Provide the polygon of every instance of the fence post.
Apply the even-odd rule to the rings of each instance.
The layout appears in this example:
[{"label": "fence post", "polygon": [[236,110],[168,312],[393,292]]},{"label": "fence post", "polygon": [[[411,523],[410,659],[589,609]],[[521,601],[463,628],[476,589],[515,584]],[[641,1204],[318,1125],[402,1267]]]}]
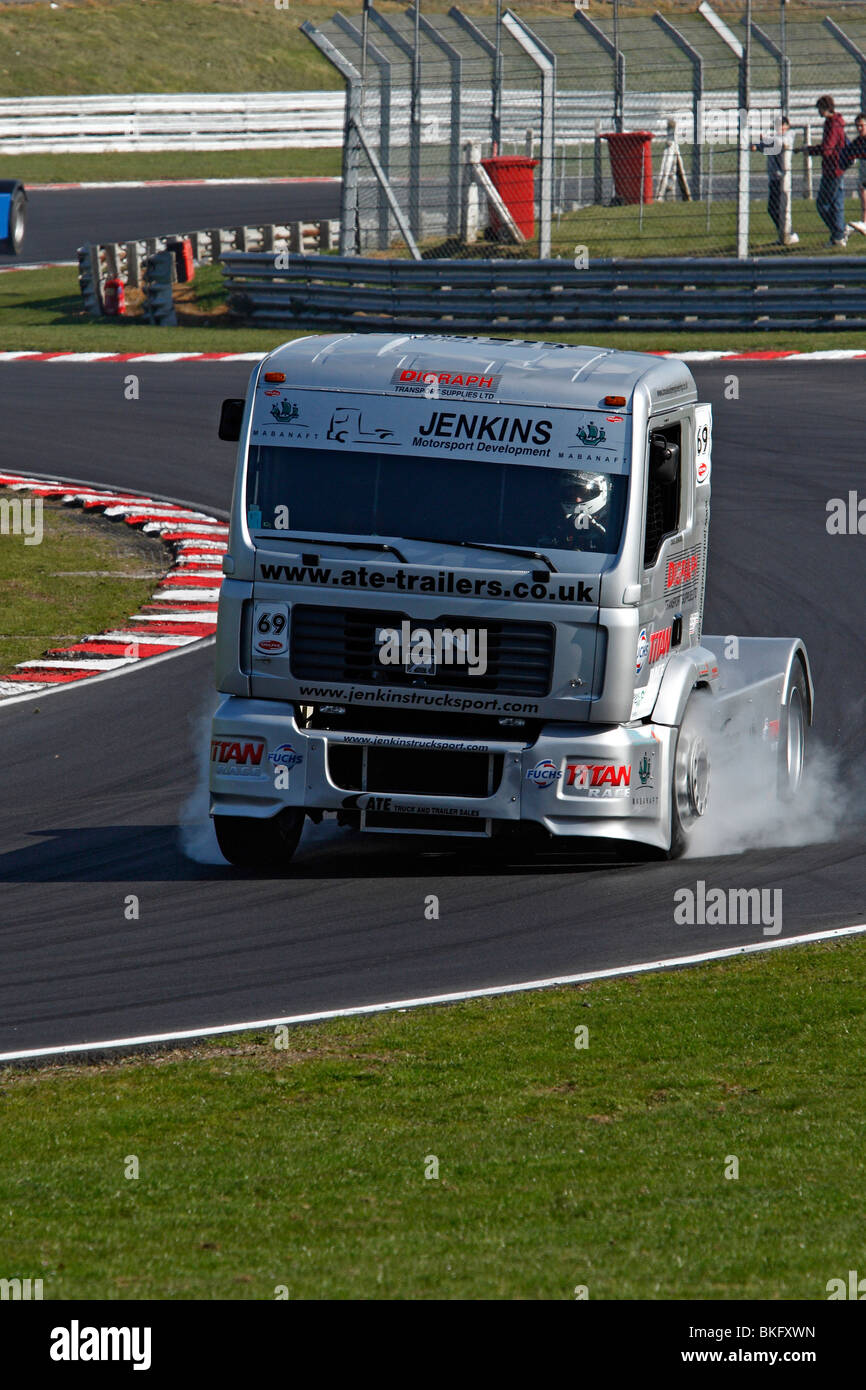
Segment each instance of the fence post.
[{"label": "fence post", "polygon": [[739,109],[738,124],[737,222],[737,259],[744,259],[748,257],[749,247],[750,195],[750,140],[748,112],[744,106]]},{"label": "fence post", "polygon": [[600,133],[601,123],[598,117],[595,122],[595,128],[593,158],[593,204],[602,205],[603,197],[602,154],[601,137]]},{"label": "fence post", "polygon": [[[451,93],[450,100],[449,163],[449,179],[446,229],[448,237],[460,235],[462,199],[461,195],[463,167],[462,150],[462,127],[461,96],[463,83],[462,74],[462,56],[459,50],[445,40],[433,24],[423,16],[419,15],[420,28],[426,37],[447,56],[450,67]],[[414,9],[406,13],[414,18]]]},{"label": "fence post", "polygon": [[789,244],[792,236],[792,209],[791,205],[792,191],[792,157],[791,136],[785,135],[782,151],[782,172],[779,213],[780,217],[780,225],[779,241],[783,244]]},{"label": "fence post", "polygon": [[[541,159],[539,197],[539,221],[538,254],[541,259],[549,258],[551,253],[551,230],[554,174],[555,142],[556,58],[554,52],[535,35],[528,25],[509,10],[503,17],[503,23],[511,35],[538,68],[541,86],[541,129],[540,152]],[[533,133],[530,129],[527,133],[527,154],[532,158]]]},{"label": "fence post", "polygon": [[344,78],[347,84],[343,147],[340,251],[345,257],[357,252],[359,232],[359,168],[361,148],[358,127],[361,117],[362,78],[359,72],[340,52],[333,43],[309,21],[304,21],[300,29]]},{"label": "fence post", "polygon": [[654,20],[682,51],[692,64],[693,81],[692,92],[693,124],[692,157],[692,180],[693,196],[699,201],[704,197],[702,162],[702,118],[704,87],[703,82],[703,59],[701,54],[666,17],[657,12],[653,16]]},{"label": "fence post", "polygon": [[[379,87],[379,137],[378,142],[379,160],[386,177],[390,179],[391,131],[391,105],[392,99],[391,64],[383,52],[361,30],[342,14],[337,11],[333,20],[376,64],[380,74]],[[378,222],[377,242],[379,250],[387,250],[390,244],[390,215],[387,197],[383,186],[379,184],[377,212]],[[365,24],[369,13],[374,19],[379,18],[374,11],[365,12]]]}]

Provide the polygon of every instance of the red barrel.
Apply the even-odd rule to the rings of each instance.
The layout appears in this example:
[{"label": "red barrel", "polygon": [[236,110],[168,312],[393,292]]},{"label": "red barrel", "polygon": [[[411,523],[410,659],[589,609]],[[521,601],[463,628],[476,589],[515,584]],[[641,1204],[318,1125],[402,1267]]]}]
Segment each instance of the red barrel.
[{"label": "red barrel", "polygon": [[[534,171],[539,161],[525,156],[505,156],[497,155],[482,159],[481,163],[524,237],[531,239],[535,233]],[[495,207],[490,206],[490,228],[494,235],[501,231],[501,219]]]},{"label": "red barrel", "polygon": [[125,300],[125,282],[119,277],[115,276],[106,279],[103,289],[103,305],[104,313],[109,316],[124,316],[126,311]]},{"label": "red barrel", "polygon": [[175,259],[176,277],[177,283],[186,283],[193,280],[195,273],[195,266],[193,256],[191,240],[187,238],[170,239],[166,244],[166,249],[172,251]]},{"label": "red barrel", "polygon": [[610,157],[616,193],[621,203],[636,204],[641,203],[641,178],[643,178],[643,203],[649,203],[653,201],[651,145],[652,132],[648,131],[603,133],[600,137],[608,141]]}]

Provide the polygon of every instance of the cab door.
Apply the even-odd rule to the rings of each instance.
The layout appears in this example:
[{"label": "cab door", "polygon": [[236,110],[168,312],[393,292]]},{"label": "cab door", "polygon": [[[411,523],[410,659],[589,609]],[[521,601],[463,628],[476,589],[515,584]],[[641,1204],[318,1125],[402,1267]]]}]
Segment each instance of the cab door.
[{"label": "cab door", "polygon": [[699,642],[705,573],[708,506],[698,515],[695,504],[695,416],[693,407],[651,418],[648,425],[640,619],[635,665],[635,689],[632,718],[644,717],[651,711],[665,666],[672,653]]}]

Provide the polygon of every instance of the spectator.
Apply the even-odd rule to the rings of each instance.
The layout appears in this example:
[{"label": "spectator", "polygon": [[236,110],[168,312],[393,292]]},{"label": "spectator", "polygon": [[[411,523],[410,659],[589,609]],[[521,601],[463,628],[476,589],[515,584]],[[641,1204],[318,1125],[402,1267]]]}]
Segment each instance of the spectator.
[{"label": "spectator", "polygon": [[750,147],[753,152],[767,153],[768,193],[767,212],[777,231],[779,243],[796,244],[800,239],[794,232],[786,237],[785,227],[787,208],[783,201],[785,150],[790,151],[793,147],[793,135],[788,117],[782,115],[777,124],[775,137],[770,141],[762,140]]},{"label": "spectator", "polygon": [[842,164],[845,169],[849,168],[855,159],[859,159],[859,192],[861,208],[861,220],[851,222],[848,226],[866,236],[866,113],[860,111],[855,119],[857,134],[853,141],[847,143],[842,155]]},{"label": "spectator", "polygon": [[843,118],[836,112],[833,96],[823,95],[817,100],[817,111],[825,118],[821,143],[807,147],[809,154],[822,154],[822,175],[816,202],[818,212],[830,231],[828,246],[846,246],[848,238],[845,224],[844,207],[844,170],[841,164],[841,155],[846,143]]}]

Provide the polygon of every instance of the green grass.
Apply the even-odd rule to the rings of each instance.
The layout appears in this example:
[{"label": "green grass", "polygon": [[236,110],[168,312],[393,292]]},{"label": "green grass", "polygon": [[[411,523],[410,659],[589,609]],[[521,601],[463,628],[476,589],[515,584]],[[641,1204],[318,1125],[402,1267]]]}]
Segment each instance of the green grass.
[{"label": "green grass", "polygon": [[[22,534],[0,533],[0,672],[8,672],[17,662],[42,656],[49,648],[76,640],[82,635],[124,625],[129,616],[152,595],[157,580],[132,576],[160,576],[167,567],[166,551],[160,542],[104,518],[45,501],[43,509],[43,538],[40,544],[26,544]],[[23,496],[0,489],[0,502]]]},{"label": "green grass", "polygon": [[63,5],[55,11],[46,4],[4,7],[0,12],[0,95],[13,96],[143,92],[197,92],[335,89],[343,85],[336,71],[298,30],[303,18],[322,19],[334,9],[323,4],[295,4],[288,10],[277,9],[272,0],[91,0],[87,5]]},{"label": "green grass", "polygon": [[199,178],[332,177],[341,175],[341,150],[337,148],[244,149],[215,151],[115,152],[103,154],[43,154],[0,156],[4,178],[18,178],[28,186],[47,183],[104,182]]},{"label": "green grass", "polygon": [[[572,1298],[578,1284],[594,1299],[824,1299],[827,1280],[857,1266],[863,1255],[862,1160],[866,1131],[862,1102],[866,1073],[866,942],[800,948],[684,971],[291,1030],[288,1051],[275,1050],[273,1037],[230,1039],[216,1045],[113,1064],[7,1071],[0,1078],[0,1266],[7,1276],[43,1278],[45,1298],[273,1298],[278,1285],[297,1298]],[[575,1049],[575,1028],[587,1025],[589,1048]],[[737,1180],[724,1177],[731,1155],[740,1160]],[[139,1161],[138,1179],[124,1177],[131,1155]]]},{"label": "green grass", "polygon": [[[201,325],[171,328],[149,325],[136,318],[121,320],[91,320],[84,311],[74,267],[0,274],[0,350],[140,352],[267,351],[312,329],[264,329],[236,323],[227,316],[213,313],[222,303],[218,269],[202,268],[196,276],[202,308],[213,316],[203,316]],[[726,332],[677,331],[594,331],[532,335],[540,339],[645,351],[710,349],[743,350],[776,348],[797,351],[837,348],[866,349],[866,334],[862,331],[821,332],[788,330],[769,333],[733,329]]]},{"label": "green grass", "polygon": [[[710,225],[707,230],[707,204],[674,202],[647,205],[643,210],[643,230],[640,229],[640,207],[633,205],[617,207],[592,207],[564,215],[552,228],[553,254],[572,257],[577,244],[587,246],[589,260],[612,257],[691,256],[735,255],[736,251],[736,203],[732,201],[711,204]],[[750,218],[750,256],[847,255],[866,255],[866,238],[853,232],[845,252],[824,250],[829,231],[818,215],[814,201],[795,200],[792,206],[792,224],[800,239],[796,247],[779,247],[764,201],[752,200]],[[846,202],[846,216],[850,219],[861,217],[859,198],[849,197]]]}]

